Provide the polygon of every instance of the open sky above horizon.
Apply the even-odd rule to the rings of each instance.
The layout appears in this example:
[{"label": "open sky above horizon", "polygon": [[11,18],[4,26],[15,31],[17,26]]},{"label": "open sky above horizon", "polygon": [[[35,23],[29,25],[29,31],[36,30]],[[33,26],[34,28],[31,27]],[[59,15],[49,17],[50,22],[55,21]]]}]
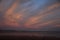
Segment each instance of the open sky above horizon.
[{"label": "open sky above horizon", "polygon": [[58,0],[2,0],[0,3],[0,29],[6,29],[10,30],[8,29],[21,30],[34,30],[43,31],[41,30],[46,31],[44,30],[48,31],[51,30],[51,31],[55,30],[53,31],[60,31],[60,1]]}]

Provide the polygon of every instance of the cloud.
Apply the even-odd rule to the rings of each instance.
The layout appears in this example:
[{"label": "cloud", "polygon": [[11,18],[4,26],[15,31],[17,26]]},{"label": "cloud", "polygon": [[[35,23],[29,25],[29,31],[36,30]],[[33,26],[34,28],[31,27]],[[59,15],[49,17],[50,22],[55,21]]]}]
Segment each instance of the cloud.
[{"label": "cloud", "polygon": [[[27,0],[26,1],[25,0],[24,1],[22,0],[22,3],[21,0],[20,1],[19,0],[12,1],[12,0],[10,2],[8,1],[7,2],[5,1],[5,4],[4,1],[1,3],[1,5],[0,5],[0,11],[1,11],[1,14],[0,14],[0,25],[5,25],[9,27],[17,27],[18,28],[20,27],[21,28],[22,27],[22,28],[27,28],[28,29],[31,28],[31,29],[37,29],[40,28],[41,29],[42,28],[42,29],[46,27],[47,28],[46,26],[50,27],[51,26],[59,27],[60,26],[59,21],[60,19],[59,18],[60,18],[60,16],[59,16],[60,14],[59,13],[60,13],[59,9],[60,10],[59,6],[60,7],[60,4],[58,2],[56,2],[56,0],[55,0],[55,3],[54,0],[52,1],[50,0],[48,1],[48,0],[44,0],[44,1],[43,0],[39,0],[37,1],[37,0],[31,0],[31,1],[28,1]],[[6,6],[4,7],[4,5]],[[8,2],[9,2],[9,3]],[[52,2],[52,3],[51,3]],[[2,21],[1,21],[2,20]],[[58,22],[57,22],[58,21]]]}]

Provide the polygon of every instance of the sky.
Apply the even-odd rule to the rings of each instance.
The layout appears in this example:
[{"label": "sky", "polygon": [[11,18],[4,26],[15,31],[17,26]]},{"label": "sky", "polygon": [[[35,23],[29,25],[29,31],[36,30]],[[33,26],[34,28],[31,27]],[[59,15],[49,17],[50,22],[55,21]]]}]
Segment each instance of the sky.
[{"label": "sky", "polygon": [[58,0],[2,0],[0,3],[0,29],[1,29],[5,30],[3,29],[11,30],[20,30],[33,31],[33,30],[36,31],[60,31],[59,27],[60,29],[60,1]]}]

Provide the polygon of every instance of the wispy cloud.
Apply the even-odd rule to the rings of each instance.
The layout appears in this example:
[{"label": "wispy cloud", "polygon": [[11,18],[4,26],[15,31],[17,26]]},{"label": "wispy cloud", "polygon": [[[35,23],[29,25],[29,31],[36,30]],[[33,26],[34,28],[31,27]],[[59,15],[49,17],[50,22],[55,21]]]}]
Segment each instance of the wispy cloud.
[{"label": "wispy cloud", "polygon": [[[21,3],[21,1],[19,0],[12,1],[12,0],[10,2],[8,1],[10,4],[8,5],[8,4],[4,4],[7,5],[6,7],[3,7],[4,3],[3,3],[4,1],[1,3],[1,5],[0,5],[0,10],[3,14],[1,17],[3,17],[4,20],[2,22],[0,22],[0,25],[7,25],[7,26],[12,26],[12,27],[15,26],[15,27],[22,27],[23,26],[23,28],[33,28],[34,29],[34,28],[43,28],[47,26],[51,27],[50,26],[53,26],[53,25],[57,27],[59,27],[60,26],[59,22],[56,22],[60,20],[60,16],[59,16],[60,14],[59,13],[60,13],[60,3],[56,2],[56,0],[55,0],[55,3],[54,0],[52,1],[52,3],[51,3],[51,0],[48,1],[48,0],[31,0],[31,1],[24,1]],[[11,2],[13,2],[11,3]],[[4,9],[4,8],[6,8]],[[3,24],[3,23],[5,23]],[[6,1],[5,1],[6,2]],[[0,15],[1,15],[1,14]],[[59,18],[58,18],[59,17]],[[1,19],[1,18],[0,18]],[[1,23],[2,23],[2,24]]]}]

